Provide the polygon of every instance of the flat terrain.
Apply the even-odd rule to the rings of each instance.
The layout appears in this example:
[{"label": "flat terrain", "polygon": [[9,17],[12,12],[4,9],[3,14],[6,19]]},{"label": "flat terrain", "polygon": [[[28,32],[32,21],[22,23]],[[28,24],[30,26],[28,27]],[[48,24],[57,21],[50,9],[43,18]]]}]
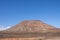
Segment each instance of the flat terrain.
[{"label": "flat terrain", "polygon": [[0,40],[60,40],[60,33],[11,33],[13,34],[9,33],[0,33]]},{"label": "flat terrain", "polygon": [[41,38],[37,37],[39,38],[0,38],[0,40],[60,40],[60,37],[50,38],[47,39],[43,38],[39,37]]},{"label": "flat terrain", "polygon": [[48,38],[53,37],[60,37],[60,32],[56,32],[58,33],[0,33],[0,38],[26,38],[37,37],[45,37],[47,38],[50,37]]}]

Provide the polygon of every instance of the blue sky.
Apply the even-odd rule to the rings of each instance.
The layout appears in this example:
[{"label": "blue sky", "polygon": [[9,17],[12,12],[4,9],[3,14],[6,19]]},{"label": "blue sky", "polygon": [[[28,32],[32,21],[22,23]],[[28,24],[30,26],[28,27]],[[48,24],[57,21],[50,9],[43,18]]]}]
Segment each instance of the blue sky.
[{"label": "blue sky", "polygon": [[22,21],[23,20],[41,20],[46,23],[54,26],[60,28],[60,0],[0,0],[0,25],[3,25],[4,27],[4,28],[8,26],[14,25]]}]

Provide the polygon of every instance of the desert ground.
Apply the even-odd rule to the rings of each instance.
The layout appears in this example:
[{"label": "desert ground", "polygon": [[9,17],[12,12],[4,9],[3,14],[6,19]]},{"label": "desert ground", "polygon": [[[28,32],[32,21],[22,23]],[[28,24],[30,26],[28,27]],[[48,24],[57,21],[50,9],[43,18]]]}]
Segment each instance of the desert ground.
[{"label": "desert ground", "polygon": [[60,40],[60,37],[56,37],[56,38],[44,39],[46,38],[0,38],[0,40]]}]

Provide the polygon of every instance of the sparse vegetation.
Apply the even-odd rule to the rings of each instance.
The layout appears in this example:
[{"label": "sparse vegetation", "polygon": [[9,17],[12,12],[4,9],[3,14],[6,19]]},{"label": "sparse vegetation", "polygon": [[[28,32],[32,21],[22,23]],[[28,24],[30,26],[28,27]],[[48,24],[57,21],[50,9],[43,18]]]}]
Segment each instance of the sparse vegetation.
[{"label": "sparse vegetation", "polygon": [[43,39],[39,39],[37,40],[41,40]]}]

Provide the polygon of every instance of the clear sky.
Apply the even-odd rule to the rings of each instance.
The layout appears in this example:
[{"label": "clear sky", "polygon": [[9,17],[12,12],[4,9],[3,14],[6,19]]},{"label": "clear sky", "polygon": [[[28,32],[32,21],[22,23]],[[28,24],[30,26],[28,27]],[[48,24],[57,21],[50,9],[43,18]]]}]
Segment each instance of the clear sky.
[{"label": "clear sky", "polygon": [[[54,26],[60,28],[60,0],[0,0],[0,25],[2,25],[5,27],[9,26],[14,25],[22,21],[23,20],[41,20],[46,23]],[[0,27],[1,27],[2,26],[0,26]]]}]

